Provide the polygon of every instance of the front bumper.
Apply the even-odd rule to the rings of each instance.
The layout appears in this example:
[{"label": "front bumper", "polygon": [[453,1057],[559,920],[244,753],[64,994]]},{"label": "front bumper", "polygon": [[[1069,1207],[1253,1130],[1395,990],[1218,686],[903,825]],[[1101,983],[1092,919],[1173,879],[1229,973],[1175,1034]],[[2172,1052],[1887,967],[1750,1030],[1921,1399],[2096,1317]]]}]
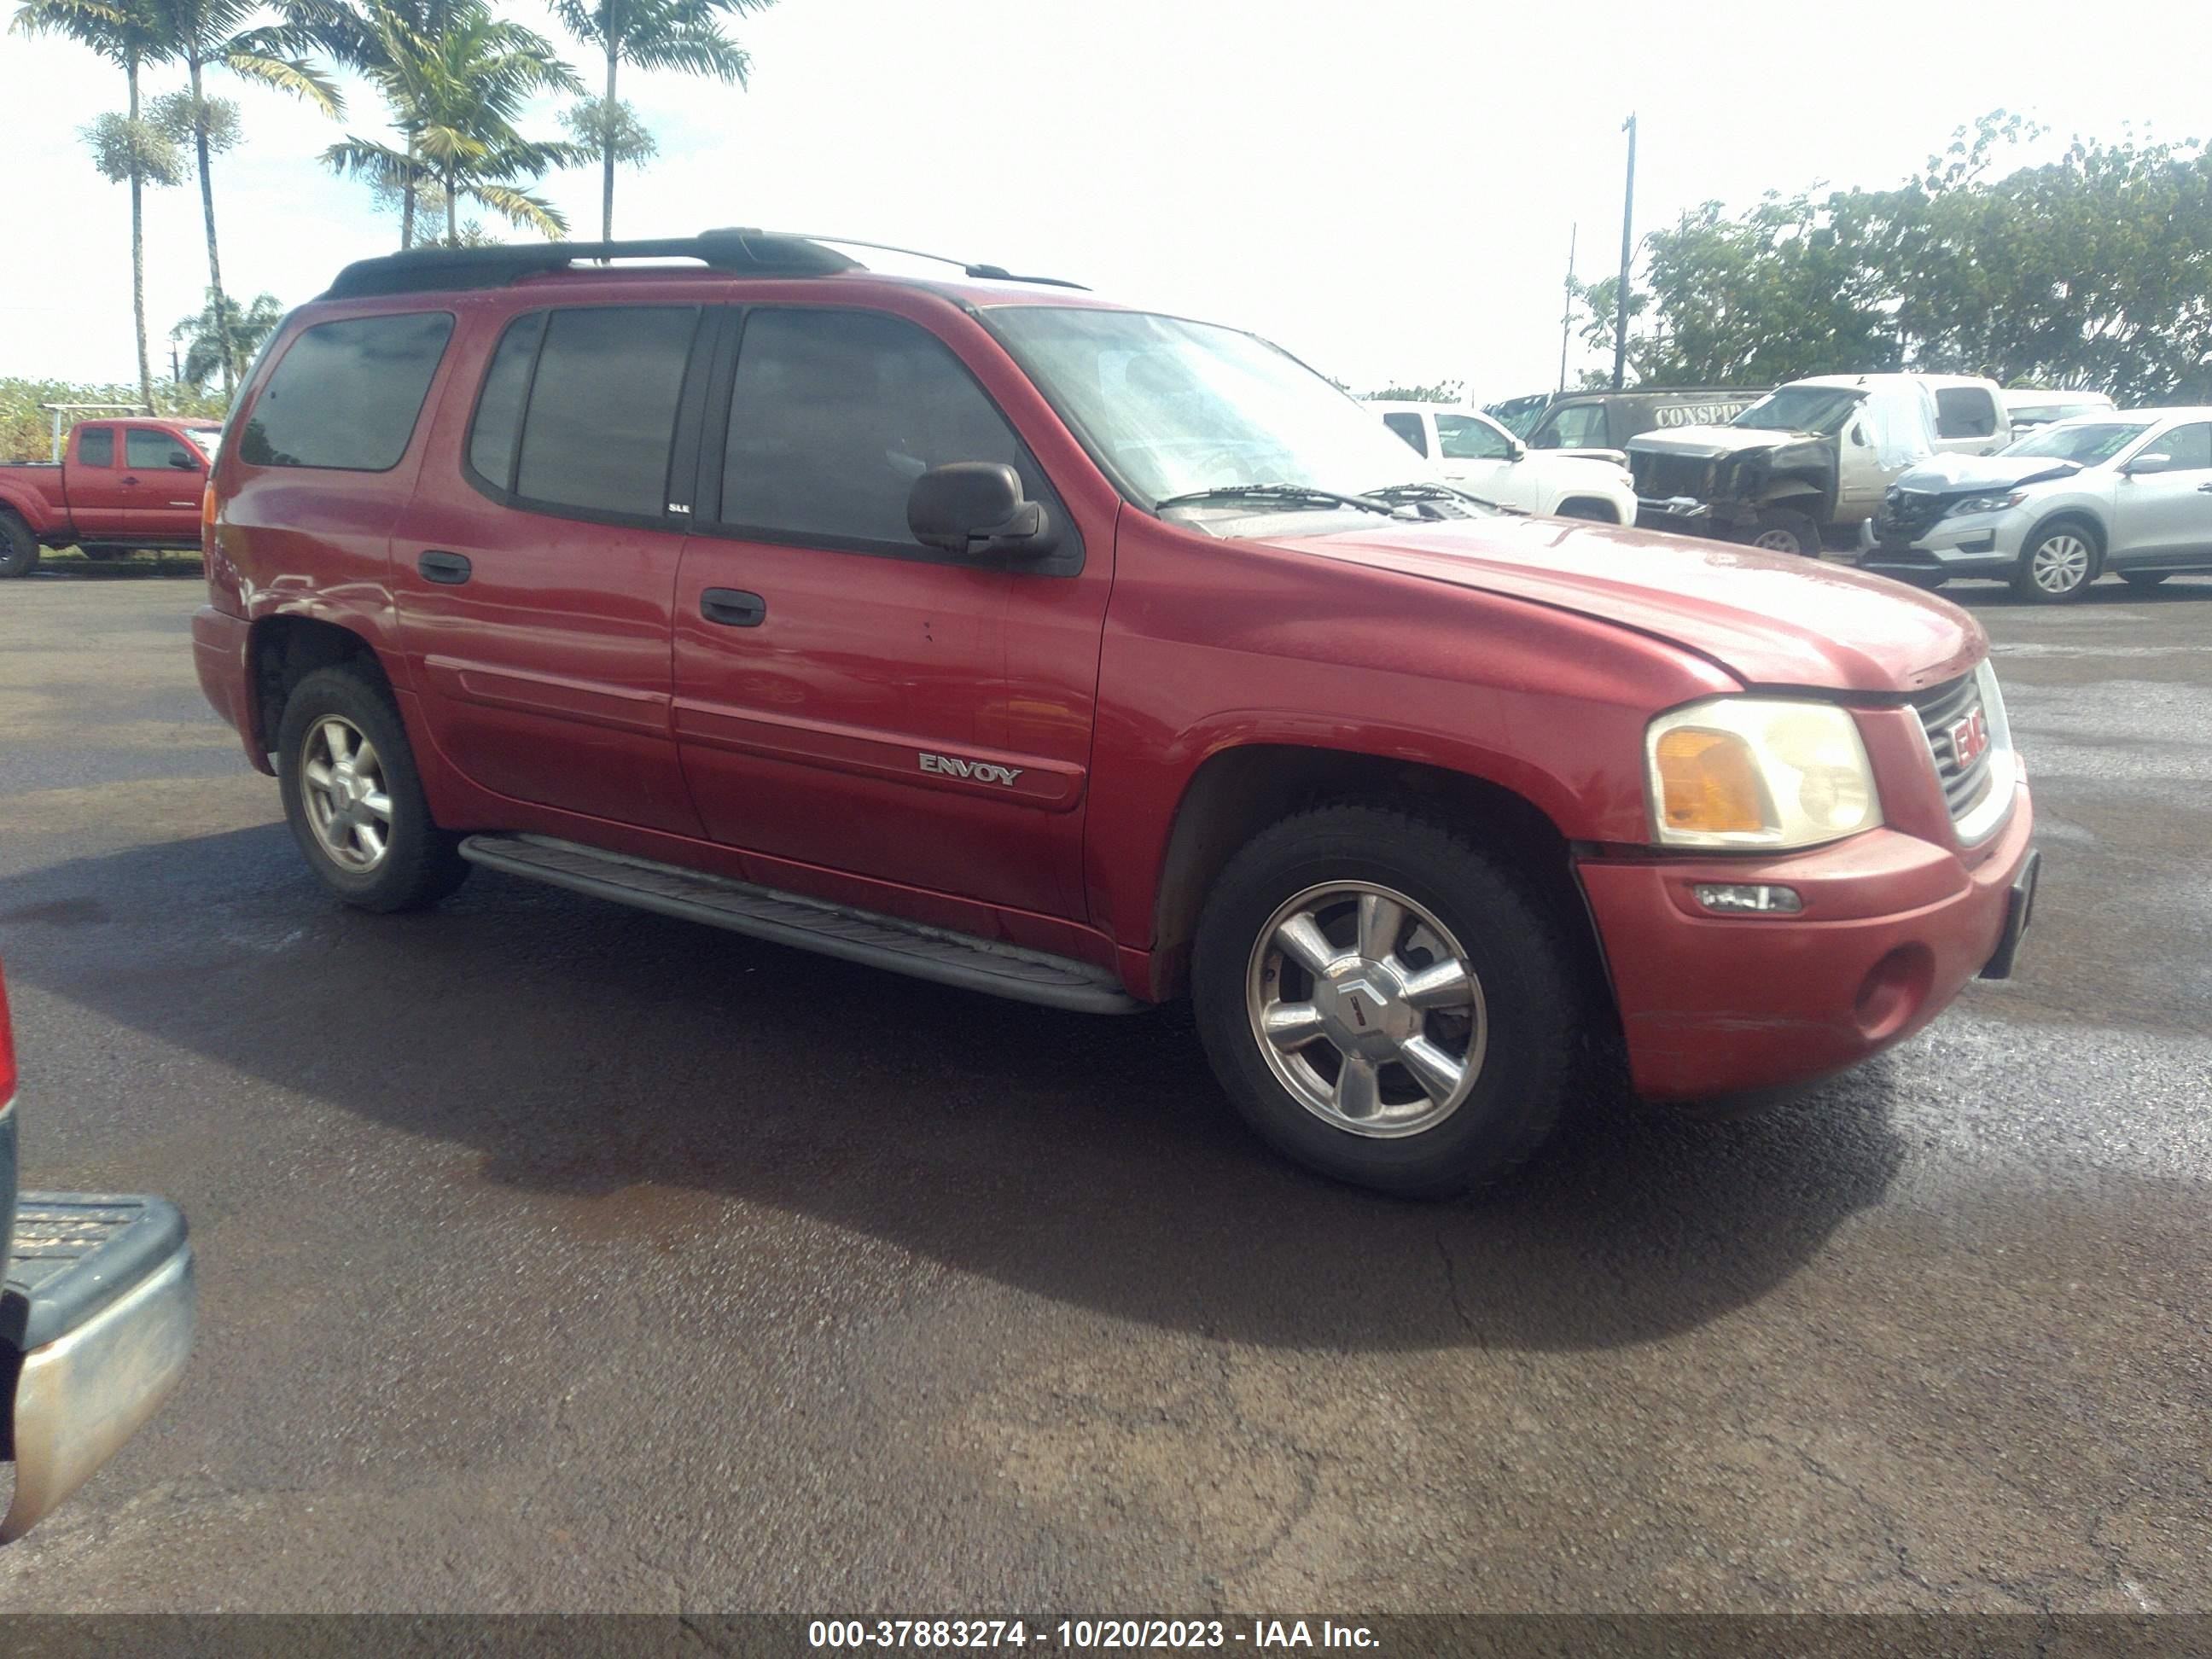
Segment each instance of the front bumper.
[{"label": "front bumper", "polygon": [[[2032,859],[2033,811],[2024,782],[2008,822],[1982,847],[1960,851],[1882,828],[1826,848],[1769,859],[1659,858],[1584,860],[1577,866],[1611,969],[1636,1091],[1652,1099],[1704,1099],[1778,1088],[1816,1079],[1863,1060],[1925,1026],[1978,974],[2008,972],[2028,907],[2014,895]],[[1802,895],[1803,911],[1789,916],[1716,916],[1698,907],[1690,890],[1698,882],[1788,884]]]},{"label": "front bumper", "polygon": [[1962,575],[2004,575],[2015,568],[2033,515],[2010,511],[1995,514],[1978,514],[1961,520],[1943,519],[1910,541],[1893,533],[1885,536],[1877,520],[1870,518],[1861,522],[1858,567],[1880,574]]},{"label": "front bumper", "polygon": [[168,1200],[153,1197],[25,1193],[17,1203],[13,1252],[0,1301],[0,1353],[9,1371],[7,1430],[15,1471],[13,1500],[0,1524],[0,1543],[19,1538],[88,1479],[155,1410],[180,1376],[191,1345],[195,1320],[191,1255],[182,1215]]}]

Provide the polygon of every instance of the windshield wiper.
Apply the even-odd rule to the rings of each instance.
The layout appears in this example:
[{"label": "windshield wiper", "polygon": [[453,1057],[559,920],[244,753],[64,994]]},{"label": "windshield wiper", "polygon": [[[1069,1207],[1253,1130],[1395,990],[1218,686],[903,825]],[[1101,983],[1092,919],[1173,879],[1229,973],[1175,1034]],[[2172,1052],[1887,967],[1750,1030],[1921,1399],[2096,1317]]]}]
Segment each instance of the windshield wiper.
[{"label": "windshield wiper", "polygon": [[1398,510],[1395,506],[1364,496],[1352,495],[1300,484],[1276,483],[1218,486],[1182,493],[1155,502],[1155,511],[1174,507],[1202,504],[1209,501],[1263,499],[1290,501],[1317,505],[1336,505],[1395,517]]},{"label": "windshield wiper", "polygon": [[1366,493],[1376,499],[1395,504],[1425,500],[1454,499],[1467,501],[1502,514],[1528,516],[1524,510],[1505,505],[1459,489],[1427,480],[1389,486]]}]

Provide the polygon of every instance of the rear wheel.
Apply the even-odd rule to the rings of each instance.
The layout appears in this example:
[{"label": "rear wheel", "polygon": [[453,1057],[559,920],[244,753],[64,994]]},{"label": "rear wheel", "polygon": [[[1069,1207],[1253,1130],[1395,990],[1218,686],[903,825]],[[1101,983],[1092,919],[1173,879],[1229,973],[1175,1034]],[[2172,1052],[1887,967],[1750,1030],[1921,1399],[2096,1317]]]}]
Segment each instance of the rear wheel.
[{"label": "rear wheel", "polygon": [[2057,603],[2076,599],[2095,579],[2101,553],[2090,526],[2075,520],[2059,520],[2034,532],[2025,548],[2013,580],[2014,591],[2022,598],[2038,603]]},{"label": "rear wheel", "polygon": [[0,578],[27,576],[38,568],[41,548],[26,523],[14,512],[0,508]]},{"label": "rear wheel", "polygon": [[2131,588],[2138,591],[2147,591],[2161,585],[2171,573],[2162,571],[2121,572],[2122,580]]},{"label": "rear wheel", "polygon": [[1512,871],[1444,825],[1381,808],[1337,805],[1295,816],[1260,835],[1230,862],[1208,899],[1198,933],[1193,982],[1200,1032],[1217,1074],[1247,1122],[1278,1152],[1337,1179],[1409,1196],[1443,1196],[1498,1179],[1524,1162],[1549,1133],[1565,1103],[1582,1003],[1575,994],[1568,947],[1546,909]]},{"label": "rear wheel", "polygon": [[280,785],[289,826],[312,869],[347,903],[377,913],[404,910],[433,904],[459,886],[471,868],[458,854],[458,838],[439,829],[430,815],[400,718],[381,684],[361,669],[342,665],[317,670],[300,681],[285,704],[277,744]]},{"label": "rear wheel", "polygon": [[1761,511],[1750,544],[1768,550],[1819,557],[1822,545],[1818,527],[1808,514],[1787,507],[1771,507]]}]

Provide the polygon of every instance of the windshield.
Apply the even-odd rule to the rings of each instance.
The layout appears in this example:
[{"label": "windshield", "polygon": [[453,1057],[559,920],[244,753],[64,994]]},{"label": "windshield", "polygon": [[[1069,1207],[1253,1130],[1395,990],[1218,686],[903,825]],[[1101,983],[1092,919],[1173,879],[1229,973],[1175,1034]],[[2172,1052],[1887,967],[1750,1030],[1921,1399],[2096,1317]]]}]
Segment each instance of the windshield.
[{"label": "windshield", "polygon": [[191,444],[200,451],[204,458],[210,462],[215,459],[222,435],[221,428],[190,428],[183,429],[183,435]]},{"label": "windshield", "polygon": [[2009,446],[2002,453],[2011,457],[2043,458],[2069,460],[2087,467],[2106,461],[2146,429],[2148,422],[2098,422],[2046,428]]},{"label": "windshield", "polygon": [[1374,413],[1278,348],[1243,331],[1155,314],[1057,307],[1015,307],[988,312],[989,323],[1056,409],[1085,439],[1103,465],[1137,497],[1156,503],[1185,494],[1259,484],[1290,484],[1356,495],[1424,477],[1425,465]]},{"label": "windshield", "polygon": [[1849,416],[1867,395],[1861,389],[1798,386],[1780,388],[1735,416],[1729,424],[1740,428],[1809,432],[1826,435],[1839,432]]}]

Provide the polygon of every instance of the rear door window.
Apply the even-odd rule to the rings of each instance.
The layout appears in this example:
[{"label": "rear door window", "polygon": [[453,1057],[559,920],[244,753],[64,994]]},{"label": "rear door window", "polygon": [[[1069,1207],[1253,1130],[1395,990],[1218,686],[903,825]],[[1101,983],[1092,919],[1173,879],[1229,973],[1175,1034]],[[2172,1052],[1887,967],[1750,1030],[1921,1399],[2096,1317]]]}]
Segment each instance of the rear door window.
[{"label": "rear door window", "polygon": [[1994,399],[1985,387],[1938,387],[1936,393],[1939,438],[1954,439],[1991,436],[1996,433],[1996,412]]},{"label": "rear door window", "polygon": [[88,467],[108,468],[113,466],[115,457],[115,434],[112,427],[82,428],[77,435],[77,465]]},{"label": "rear door window", "polygon": [[1419,415],[1408,412],[1389,412],[1383,416],[1384,422],[1419,453],[1427,456],[1428,449],[1422,421]]},{"label": "rear door window", "polygon": [[[520,503],[622,520],[662,520],[669,503],[669,473],[678,406],[701,313],[696,307],[617,307],[556,310],[547,313],[534,372],[529,380],[514,463],[514,495]],[[479,469],[499,465],[500,441],[492,430],[501,406],[524,395],[518,379],[526,340],[510,355],[505,340],[489,373],[471,447],[471,464]]]},{"label": "rear door window", "polygon": [[239,441],[240,457],[250,465],[368,471],[389,471],[405,454],[428,389],[455,323],[449,312],[421,312],[331,322],[307,328],[291,342],[255,398]]}]

